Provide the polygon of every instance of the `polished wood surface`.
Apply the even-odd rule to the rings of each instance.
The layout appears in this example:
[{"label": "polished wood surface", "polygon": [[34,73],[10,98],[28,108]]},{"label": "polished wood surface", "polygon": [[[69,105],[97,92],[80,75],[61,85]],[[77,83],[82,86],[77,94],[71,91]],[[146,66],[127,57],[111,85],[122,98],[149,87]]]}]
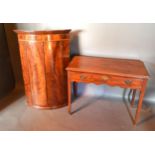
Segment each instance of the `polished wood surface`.
[{"label": "polished wood surface", "polygon": [[79,57],[81,56],[77,56],[73,59],[75,60],[71,62],[67,68],[67,70],[77,71],[84,72],[94,73],[95,70],[95,73],[107,74],[108,75],[110,74],[115,75],[129,77],[148,78],[149,76],[149,75],[145,67],[143,62],[139,60],[123,59],[109,58],[105,58],[91,57],[85,56]]},{"label": "polished wood surface", "polygon": [[90,82],[97,84],[101,84],[105,83],[111,86],[118,86],[124,88],[129,88],[136,89],[134,88],[141,89],[143,81],[144,80],[136,78],[130,77],[132,78],[128,77],[124,77],[109,75],[106,74],[106,75],[95,73],[97,74],[89,73],[80,72],[80,75],[79,72],[70,72],[70,76],[72,80],[73,78],[75,82],[83,82],[92,83]]},{"label": "polished wood surface", "polygon": [[101,84],[106,84],[112,86],[118,86],[124,88],[129,88],[133,91],[132,96],[131,106],[133,106],[134,105],[136,90],[139,90],[140,94],[138,106],[136,113],[136,115],[133,123],[136,124],[138,121],[143,100],[144,94],[149,76],[149,75],[145,66],[143,62],[139,60],[120,59],[108,58],[101,58],[93,57],[81,56],[77,56],[73,58],[73,59],[67,68],[66,67],[68,78],[68,112],[71,113],[71,84],[73,81],[74,85],[74,89],[77,93],[77,87],[75,83],[80,82],[90,83]]},{"label": "polished wood surface", "polygon": [[39,35],[48,34],[46,35],[53,34],[66,34],[70,32],[72,30],[68,29],[64,29],[66,30],[43,30],[33,31],[19,30],[14,30],[16,33],[21,34],[41,34]]},{"label": "polished wood surface", "polygon": [[25,31],[17,30],[15,31],[18,35],[18,39],[20,50],[21,61],[26,94],[27,98],[28,105],[33,106],[39,108],[56,108],[61,107],[67,104],[67,75],[65,69],[69,62],[69,56],[70,36],[69,34],[70,30],[66,30],[44,31],[29,31],[31,32]]}]

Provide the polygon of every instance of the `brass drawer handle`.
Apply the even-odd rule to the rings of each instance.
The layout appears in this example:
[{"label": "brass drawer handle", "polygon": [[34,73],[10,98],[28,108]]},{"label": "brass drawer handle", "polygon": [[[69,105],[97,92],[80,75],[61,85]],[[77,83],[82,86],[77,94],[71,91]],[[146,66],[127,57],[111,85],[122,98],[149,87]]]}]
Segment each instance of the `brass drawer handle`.
[{"label": "brass drawer handle", "polygon": [[132,80],[125,80],[125,82],[127,85],[131,85],[132,84]]},{"label": "brass drawer handle", "polygon": [[87,77],[84,75],[80,75],[80,79],[83,80]]},{"label": "brass drawer handle", "polygon": [[105,81],[106,81],[110,78],[107,76],[102,76],[101,79]]}]

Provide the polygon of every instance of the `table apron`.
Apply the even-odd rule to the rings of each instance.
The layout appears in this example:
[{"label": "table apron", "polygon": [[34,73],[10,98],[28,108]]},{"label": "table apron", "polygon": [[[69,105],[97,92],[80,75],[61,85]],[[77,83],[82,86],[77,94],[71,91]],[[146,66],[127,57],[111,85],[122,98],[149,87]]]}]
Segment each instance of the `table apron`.
[{"label": "table apron", "polygon": [[68,76],[71,82],[77,82],[88,83],[92,83],[98,85],[105,84],[111,86],[116,86],[124,88],[137,89],[141,90],[143,86],[145,79],[144,80],[142,79],[137,78],[123,77],[112,75],[108,75],[87,73],[77,72],[68,72]]}]

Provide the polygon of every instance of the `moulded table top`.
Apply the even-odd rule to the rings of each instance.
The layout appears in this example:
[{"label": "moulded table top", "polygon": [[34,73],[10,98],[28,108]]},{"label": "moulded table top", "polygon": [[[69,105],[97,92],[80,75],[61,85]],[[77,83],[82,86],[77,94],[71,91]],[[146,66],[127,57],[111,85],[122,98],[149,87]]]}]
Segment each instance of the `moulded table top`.
[{"label": "moulded table top", "polygon": [[73,71],[85,72],[94,73],[98,73],[110,75],[122,76],[126,77],[143,78],[148,79],[149,77],[148,71],[147,70],[143,62],[139,60],[129,59],[108,58],[107,58],[83,56],[75,56],[69,65],[66,69],[66,70]]}]

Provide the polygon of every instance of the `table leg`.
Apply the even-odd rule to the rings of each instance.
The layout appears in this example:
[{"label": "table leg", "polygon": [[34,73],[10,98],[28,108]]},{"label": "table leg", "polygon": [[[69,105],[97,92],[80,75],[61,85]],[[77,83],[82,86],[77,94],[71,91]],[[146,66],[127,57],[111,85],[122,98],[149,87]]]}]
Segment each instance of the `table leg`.
[{"label": "table leg", "polygon": [[74,96],[77,97],[77,83],[75,82],[73,82],[73,88]]},{"label": "table leg", "polygon": [[69,76],[68,78],[68,112],[71,113],[71,81],[69,80]]},{"label": "table leg", "polygon": [[145,92],[147,80],[145,80],[143,84],[143,86],[141,90],[140,89],[140,93],[138,105],[136,112],[136,114],[134,124],[135,124],[135,126],[138,121],[140,115],[141,107],[142,109],[142,104]]},{"label": "table leg", "polygon": [[134,89],[132,95],[131,105],[133,108],[135,101],[136,89]]}]

